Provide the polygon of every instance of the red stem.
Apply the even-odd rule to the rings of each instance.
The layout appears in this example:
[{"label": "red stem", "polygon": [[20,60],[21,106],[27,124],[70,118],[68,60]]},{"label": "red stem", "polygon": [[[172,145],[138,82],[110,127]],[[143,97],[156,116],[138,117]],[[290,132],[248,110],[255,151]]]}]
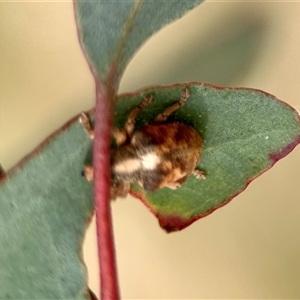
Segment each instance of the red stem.
[{"label": "red stem", "polygon": [[114,97],[114,92],[111,87],[96,83],[96,97],[95,120],[94,155],[94,194],[96,214],[98,245],[98,252],[100,265],[101,295],[101,300],[116,300],[120,298],[117,277],[114,243],[111,214],[110,201],[110,154],[111,130],[113,125]]}]

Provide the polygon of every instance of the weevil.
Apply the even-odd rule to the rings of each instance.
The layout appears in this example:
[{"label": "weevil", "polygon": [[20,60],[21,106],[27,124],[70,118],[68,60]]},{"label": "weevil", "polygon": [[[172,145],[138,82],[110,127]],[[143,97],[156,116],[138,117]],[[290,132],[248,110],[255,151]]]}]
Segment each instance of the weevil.
[{"label": "weevil", "polygon": [[[132,110],[127,119],[124,128],[114,128],[112,134],[116,142],[117,147],[111,151],[110,166],[111,164],[111,198],[122,197],[126,197],[129,192],[131,183],[136,182],[140,184],[146,191],[154,191],[166,187],[172,189],[177,189],[184,183],[191,173],[198,179],[205,179],[205,175],[203,171],[196,168],[202,155],[203,141],[200,135],[194,128],[183,123],[168,122],[167,119],[172,113],[184,105],[190,95],[189,90],[185,88],[181,94],[180,100],[169,107],[148,124],[143,126],[140,130],[135,130],[135,122],[136,118],[142,110],[152,103],[154,97],[151,95],[147,96],[139,105]],[[94,132],[87,115],[83,113],[80,118],[80,120],[90,137],[94,139]],[[89,180],[93,179],[93,166],[85,166],[84,175]]]}]

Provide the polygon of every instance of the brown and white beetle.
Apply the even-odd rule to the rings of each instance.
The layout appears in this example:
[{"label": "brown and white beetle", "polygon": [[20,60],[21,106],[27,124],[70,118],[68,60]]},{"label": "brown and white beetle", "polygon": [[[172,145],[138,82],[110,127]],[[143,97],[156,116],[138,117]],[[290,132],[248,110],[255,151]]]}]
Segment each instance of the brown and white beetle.
[{"label": "brown and white beetle", "polygon": [[[169,115],[182,106],[187,100],[190,94],[187,88],[182,93],[179,101],[168,108],[162,113],[157,116],[150,124],[143,126],[140,130],[134,131],[135,119],[140,112],[153,101],[153,96],[148,96],[136,107],[130,113],[123,129],[115,128],[113,134],[117,144],[117,148],[112,150],[111,155],[111,198],[122,197],[126,197],[130,189],[130,183],[137,182],[147,191],[153,191],[165,187],[172,189],[177,189],[184,183],[189,175],[193,174],[196,178],[201,179],[205,178],[203,171],[196,169],[201,157],[203,143],[202,139],[196,130],[190,126],[182,123],[168,123],[167,119]],[[80,120],[91,138],[95,136],[87,116],[83,113]],[[93,166],[86,166],[84,172],[87,179],[92,181],[93,175]]]}]

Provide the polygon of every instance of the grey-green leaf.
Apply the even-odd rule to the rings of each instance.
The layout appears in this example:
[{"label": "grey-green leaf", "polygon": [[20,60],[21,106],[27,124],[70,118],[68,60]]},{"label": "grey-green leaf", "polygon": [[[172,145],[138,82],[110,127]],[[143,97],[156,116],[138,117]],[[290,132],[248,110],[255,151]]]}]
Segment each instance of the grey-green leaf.
[{"label": "grey-green leaf", "polygon": [[153,34],[165,25],[179,18],[189,10],[200,4],[204,0],[174,1],[162,1],[144,0],[116,1],[98,0],[94,1],[76,0],[75,3],[76,17],[80,36],[84,49],[93,65],[94,72],[100,79],[105,80],[111,72],[116,72],[118,80],[123,72],[128,62],[140,46]]},{"label": "grey-green leaf", "polygon": [[184,106],[175,112],[168,118],[168,122],[179,122],[187,124],[195,128],[204,140],[203,154],[198,167],[206,173],[206,180],[197,180],[194,176],[190,176],[182,186],[175,190],[163,188],[153,192],[147,192],[137,185],[133,185],[131,193],[142,200],[158,219],[161,226],[168,231],[174,231],[183,229],[195,221],[207,215],[227,203],[245,189],[250,182],[262,173],[273,166],[277,161],[285,156],[300,143],[300,117],[297,111],[287,104],[264,92],[258,90],[241,88],[223,88],[201,83],[189,83],[158,87],[153,87],[129,94],[121,95],[117,102],[115,116],[115,124],[119,127],[123,127],[127,117],[133,107],[137,106],[146,95],[154,95],[154,100],[138,117],[136,121],[136,129],[150,122],[161,112],[179,99],[184,88],[188,87],[191,94]]},{"label": "grey-green leaf", "polygon": [[81,125],[75,119],[70,123],[58,134],[49,138],[45,145],[35,151],[12,171],[0,186],[0,299],[88,299],[86,271],[81,258],[81,249],[84,233],[93,211],[93,201],[91,184],[81,177],[81,173],[86,155],[90,146],[90,141],[83,130]]}]

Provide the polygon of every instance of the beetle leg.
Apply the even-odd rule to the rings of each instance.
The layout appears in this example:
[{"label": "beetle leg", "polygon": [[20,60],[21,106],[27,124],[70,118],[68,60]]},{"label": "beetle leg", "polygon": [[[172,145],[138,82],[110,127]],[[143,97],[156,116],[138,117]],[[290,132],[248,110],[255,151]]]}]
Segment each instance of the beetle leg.
[{"label": "beetle leg", "polygon": [[202,170],[196,169],[191,173],[198,179],[205,179],[206,177],[205,172]]},{"label": "beetle leg", "polygon": [[169,107],[162,113],[157,116],[154,120],[154,122],[162,122],[166,121],[169,116],[175,111],[184,105],[188,98],[189,98],[190,94],[189,90],[186,88],[182,91],[180,100],[176,103]]},{"label": "beetle leg", "polygon": [[114,187],[111,187],[110,192],[110,199],[113,200],[114,200],[118,197],[123,198],[127,197],[128,194],[130,190],[130,183],[126,182],[121,184],[120,184]]},{"label": "beetle leg", "polygon": [[131,137],[134,129],[135,120],[138,114],[147,106],[153,101],[153,96],[151,95],[146,97],[145,97],[143,101],[136,107],[132,110],[128,117],[127,121],[124,128],[126,133],[129,138]]},{"label": "beetle leg", "polygon": [[125,130],[123,129],[117,128],[113,128],[112,131],[112,135],[116,142],[117,146],[120,146],[126,143],[127,141],[127,135]]},{"label": "beetle leg", "polygon": [[[185,176],[175,182],[171,182],[165,185],[165,187],[167,187],[171,189],[177,189],[182,186],[182,185],[186,180],[188,177],[188,175]],[[206,178],[205,173],[204,171],[197,169],[196,169],[191,173],[198,179],[204,179]]]},{"label": "beetle leg", "polygon": [[[88,115],[86,113],[82,112],[79,118],[79,121],[83,126],[85,130],[89,137],[93,140],[94,138],[94,130],[91,125]],[[83,176],[89,181],[93,180],[93,172],[94,174],[93,166],[91,165],[86,165],[85,164],[84,169],[81,174]]]},{"label": "beetle leg", "polygon": [[126,143],[127,139],[130,139],[134,130],[135,120],[138,114],[147,106],[151,103],[153,99],[152,95],[149,96],[144,98],[144,99],[138,106],[133,109],[129,115],[124,127],[124,129],[117,128],[113,128],[112,134],[116,141],[118,147]]},{"label": "beetle leg", "polygon": [[166,184],[166,188],[167,187],[171,189],[176,189],[182,186],[182,185],[186,180],[188,177],[188,175],[185,176],[174,182],[169,182],[171,183]]},{"label": "beetle leg", "polygon": [[83,126],[88,135],[91,139],[94,139],[94,130],[91,125],[90,121],[87,114],[83,112],[82,112],[79,118],[79,121]]},{"label": "beetle leg", "polygon": [[168,189],[173,189],[174,190],[179,188],[182,184],[178,182],[171,182],[173,183],[169,183],[164,186],[170,188]]},{"label": "beetle leg", "polygon": [[81,174],[88,180],[86,181],[92,181],[93,179],[94,173],[94,169],[92,165],[86,165],[85,164],[84,169]]}]

